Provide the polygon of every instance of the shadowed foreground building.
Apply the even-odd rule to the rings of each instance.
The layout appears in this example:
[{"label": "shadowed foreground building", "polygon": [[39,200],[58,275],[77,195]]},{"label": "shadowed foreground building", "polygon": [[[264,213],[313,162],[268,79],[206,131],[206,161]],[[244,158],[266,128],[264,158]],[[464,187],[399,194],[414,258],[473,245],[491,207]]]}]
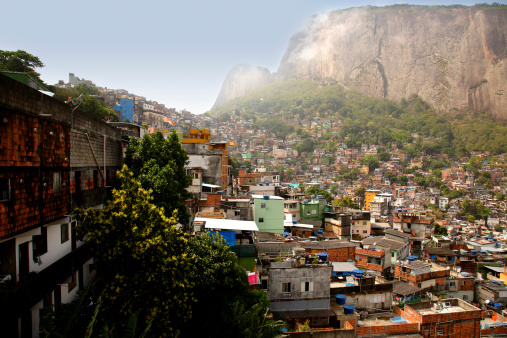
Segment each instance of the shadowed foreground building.
[{"label": "shadowed foreground building", "polygon": [[74,228],[76,224],[70,216],[71,210],[76,207],[100,209],[106,200],[107,187],[122,163],[121,134],[120,130],[69,106],[21,83],[0,74],[0,284],[4,291],[0,297],[0,315],[3,321],[2,336],[39,337],[39,310],[52,305],[58,315],[62,303],[69,303],[80,289],[87,287],[95,279],[92,259],[86,245],[76,239]]}]

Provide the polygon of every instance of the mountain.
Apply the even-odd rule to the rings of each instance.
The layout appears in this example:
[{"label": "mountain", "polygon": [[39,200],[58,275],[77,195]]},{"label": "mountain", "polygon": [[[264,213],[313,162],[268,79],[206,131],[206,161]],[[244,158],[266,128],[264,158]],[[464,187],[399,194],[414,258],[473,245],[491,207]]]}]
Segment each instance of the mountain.
[{"label": "mountain", "polygon": [[231,99],[242,96],[254,89],[270,83],[273,81],[273,77],[270,71],[265,68],[255,66],[242,64],[243,65],[237,65],[231,69],[227,75],[220,92],[213,107],[214,108],[225,103]]},{"label": "mountain", "polygon": [[[407,99],[416,94],[433,108],[439,111],[461,111],[468,108],[479,111],[488,111],[497,119],[507,121],[507,5],[487,5],[474,7],[458,6],[429,6],[395,5],[387,7],[365,7],[336,11],[314,16],[303,30],[297,33],[291,38],[278,70],[274,77],[275,81],[302,80],[319,81],[333,79],[346,88],[353,89],[370,96],[395,100]],[[224,102],[238,95],[239,90],[226,89],[225,82],[217,102]],[[239,88],[246,88],[247,79],[237,83]],[[235,80],[245,78],[236,73]]]}]

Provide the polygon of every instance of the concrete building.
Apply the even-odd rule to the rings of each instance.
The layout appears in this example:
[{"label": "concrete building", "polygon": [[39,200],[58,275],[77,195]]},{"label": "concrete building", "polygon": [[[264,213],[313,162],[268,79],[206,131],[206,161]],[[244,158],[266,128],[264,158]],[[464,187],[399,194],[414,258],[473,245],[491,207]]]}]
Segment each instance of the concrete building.
[{"label": "concrete building", "polygon": [[118,112],[120,118],[120,122],[124,122],[128,119],[128,122],[138,122],[138,117],[134,118],[134,100],[130,98],[121,98],[120,101],[119,105],[115,105],[113,106],[114,110]]},{"label": "concrete building", "polygon": [[323,215],[324,209],[326,205],[326,200],[322,198],[317,198],[313,197],[310,199],[305,199],[300,202],[300,216],[302,222],[307,221],[323,221]]},{"label": "concrete building", "polygon": [[260,232],[267,232],[283,234],[284,230],[284,225],[283,198],[276,196],[253,195],[254,204],[253,206],[254,210],[253,214],[254,220],[258,227]]},{"label": "concrete building", "polygon": [[351,214],[346,212],[324,211],[324,231],[333,233],[340,239],[351,239]]},{"label": "concrete building", "polygon": [[3,149],[0,155],[0,186],[2,190],[0,204],[0,273],[3,283],[8,290],[7,297],[0,297],[0,314],[5,324],[2,331],[5,336],[38,336],[39,326],[39,309],[51,305],[59,312],[62,304],[71,302],[79,289],[89,286],[94,279],[93,261],[86,245],[76,239],[75,232],[76,221],[69,216],[75,207],[100,209],[106,200],[107,188],[122,163],[121,131],[102,121],[7,77],[0,75],[0,135]]},{"label": "concrete building", "polygon": [[407,260],[395,266],[395,279],[403,281],[410,285],[416,286],[423,290],[440,291],[446,290],[447,279],[450,275],[450,270],[421,261],[409,261]]},{"label": "concrete building", "polygon": [[285,320],[293,327],[297,327],[297,323],[304,323],[307,319],[311,328],[330,327],[330,321],[335,315],[330,305],[330,285],[333,267],[329,264],[302,264],[296,260],[286,260],[288,261],[273,262],[269,268],[269,272],[267,296],[270,300],[270,310],[274,318]]},{"label": "concrete building", "polygon": [[365,210],[370,210],[371,206],[370,203],[374,201],[375,196],[380,193],[382,192],[379,190],[370,189],[365,191]]}]

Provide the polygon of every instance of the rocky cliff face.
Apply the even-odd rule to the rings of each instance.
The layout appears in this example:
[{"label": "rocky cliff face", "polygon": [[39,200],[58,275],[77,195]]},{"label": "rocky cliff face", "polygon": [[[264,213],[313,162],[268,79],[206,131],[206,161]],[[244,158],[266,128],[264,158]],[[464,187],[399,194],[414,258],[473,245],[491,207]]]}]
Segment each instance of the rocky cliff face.
[{"label": "rocky cliff face", "polygon": [[250,91],[254,89],[270,83],[273,81],[273,77],[270,71],[265,68],[248,65],[237,65],[231,69],[227,75],[220,92],[213,107],[226,103],[228,100],[245,95]]},{"label": "rocky cliff face", "polygon": [[383,97],[398,101],[416,94],[436,109],[446,111],[470,107],[476,110],[491,111],[496,117],[507,121],[507,10],[497,8],[409,6],[400,5],[385,8],[369,7],[337,11],[313,17],[305,29],[292,37],[275,77],[277,82],[295,79],[313,80],[334,78],[348,88],[357,90],[370,96]]}]

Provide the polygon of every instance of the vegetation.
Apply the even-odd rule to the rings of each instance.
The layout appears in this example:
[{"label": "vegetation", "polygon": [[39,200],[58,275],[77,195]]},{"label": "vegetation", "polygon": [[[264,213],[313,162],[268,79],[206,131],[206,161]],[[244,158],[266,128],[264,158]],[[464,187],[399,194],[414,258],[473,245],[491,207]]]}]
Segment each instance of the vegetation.
[{"label": "vegetation", "polygon": [[333,200],[334,199],[332,195],[326,190],[318,188],[314,186],[311,186],[305,190],[305,193],[308,194],[312,195],[319,196],[319,195],[326,199],[327,203],[331,203]]},{"label": "vegetation", "polygon": [[6,51],[0,50],[0,71],[8,71],[28,73],[30,75],[43,82],[40,78],[40,74],[35,71],[35,68],[41,68],[45,66],[40,59],[36,56],[30,54],[23,50],[11,51]]},{"label": "vegetation", "polygon": [[[484,112],[474,112],[470,110],[448,113],[439,113],[433,110],[416,95],[397,103],[391,100],[374,98],[345,89],[334,81],[317,83],[308,81],[288,81],[268,85],[257,89],[244,96],[234,99],[207,114],[221,116],[239,110],[244,118],[256,117],[254,128],[265,127],[279,138],[299,136],[302,140],[294,147],[301,152],[310,152],[319,144],[317,139],[311,138],[307,131],[297,129],[290,135],[292,125],[299,124],[306,118],[330,120],[332,124],[341,124],[340,133],[323,135],[322,141],[333,147],[343,144],[350,148],[358,148],[363,144],[375,144],[383,146],[376,158],[386,160],[385,148],[391,148],[393,142],[400,148],[408,144],[404,151],[409,159],[423,154],[430,155],[443,153],[452,156],[468,155],[472,151],[488,151],[495,154],[507,152],[507,127],[505,123],[493,120],[491,114]],[[412,134],[418,134],[419,138],[413,139]]]},{"label": "vegetation", "polygon": [[334,200],[332,203],[333,206],[347,207],[353,209],[360,209],[359,205],[355,203],[352,199],[352,197],[347,195],[340,198]]},{"label": "vegetation", "polygon": [[145,134],[141,141],[132,137],[125,153],[125,163],[134,174],[136,178],[142,185],[144,189],[152,191],[153,203],[157,206],[163,208],[166,216],[173,217],[173,211],[178,211],[174,216],[181,224],[188,224],[189,216],[185,202],[186,199],[190,199],[193,196],[185,189],[191,184],[191,179],[186,173],[184,166],[188,159],[186,153],[182,147],[175,132],[171,133],[166,140],[162,133],[158,132],[154,134]]},{"label": "vegetation", "polygon": [[75,216],[80,222],[77,233],[81,237],[86,236],[86,242],[90,245],[95,264],[103,282],[101,318],[111,321],[117,325],[127,322],[132,313],[137,313],[144,320],[153,322],[152,330],[154,335],[177,334],[181,325],[190,318],[193,299],[192,289],[193,285],[192,281],[193,257],[186,252],[187,240],[182,232],[176,229],[177,219],[166,217],[162,208],[157,208],[153,203],[153,198],[150,192],[142,188],[141,183],[135,180],[134,174],[125,165],[118,175],[122,188],[113,190],[113,198],[97,215],[93,209],[86,210],[76,209]]}]

